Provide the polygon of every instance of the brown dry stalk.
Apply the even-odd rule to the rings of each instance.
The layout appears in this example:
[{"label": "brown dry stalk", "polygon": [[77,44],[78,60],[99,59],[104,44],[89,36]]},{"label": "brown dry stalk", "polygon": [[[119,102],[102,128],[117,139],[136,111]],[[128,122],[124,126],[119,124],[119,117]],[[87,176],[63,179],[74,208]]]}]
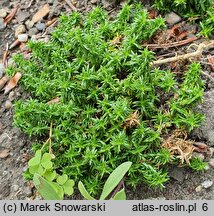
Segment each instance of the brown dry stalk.
[{"label": "brown dry stalk", "polygon": [[163,44],[144,44],[141,46],[155,49],[161,48],[165,49],[169,48],[176,47],[180,46],[185,45],[196,40],[198,40],[198,38],[196,37],[190,37],[190,38],[176,42],[169,43]]}]

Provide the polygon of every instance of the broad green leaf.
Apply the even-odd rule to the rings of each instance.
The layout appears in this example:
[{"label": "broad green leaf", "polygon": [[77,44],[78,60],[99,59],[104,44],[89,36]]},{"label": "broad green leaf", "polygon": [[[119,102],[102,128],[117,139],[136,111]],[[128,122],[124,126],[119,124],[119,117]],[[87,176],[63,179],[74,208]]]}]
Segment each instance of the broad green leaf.
[{"label": "broad green leaf", "polygon": [[50,183],[51,182],[49,182],[39,175],[38,174],[34,174],[33,181],[35,186],[42,197],[46,200],[61,200],[62,198],[63,197],[59,196],[54,188]]},{"label": "broad green leaf", "polygon": [[50,183],[58,195],[59,195],[60,199],[63,199],[64,195],[64,193],[63,189],[60,185],[55,182],[50,182]]},{"label": "broad green leaf", "polygon": [[115,194],[115,196],[111,199],[116,200],[126,200],[126,195],[124,189],[121,190]]},{"label": "broad green leaf", "polygon": [[51,161],[51,155],[48,153],[44,153],[41,160],[42,164],[44,162]]},{"label": "broad green leaf", "polygon": [[69,179],[69,180],[64,183],[63,185],[64,193],[70,196],[71,195],[73,194],[74,188],[73,190],[74,182],[74,181]]},{"label": "broad green leaf", "polygon": [[29,172],[32,174],[38,173],[38,170],[40,165],[35,165],[37,166],[30,166],[29,168]]},{"label": "broad green leaf", "polygon": [[48,170],[52,169],[53,165],[54,164],[50,161],[45,161],[47,162],[43,162],[41,163],[44,168]]},{"label": "broad green leaf", "polygon": [[43,175],[45,171],[45,170],[40,164],[37,171],[37,172],[39,175],[43,176]]},{"label": "broad green leaf", "polygon": [[91,196],[90,195],[86,189],[81,181],[79,181],[78,186],[78,188],[81,194],[85,199],[90,200],[94,200],[96,199]]},{"label": "broad green leaf", "polygon": [[124,162],[115,169],[110,175],[104,185],[102,193],[100,197],[100,200],[104,200],[112,191],[118,184],[122,179],[131,166],[132,164],[132,162]]},{"label": "broad green leaf", "polygon": [[57,181],[57,183],[61,185],[66,184],[64,183],[68,180],[68,176],[66,174],[62,174],[64,175],[59,176],[56,181]]},{"label": "broad green leaf", "polygon": [[41,161],[41,157],[42,153],[41,150],[37,150],[33,158],[30,159],[28,163],[29,166],[34,166],[38,165]]},{"label": "broad green leaf", "polygon": [[53,181],[56,177],[56,171],[55,170],[53,171],[49,171],[45,170],[47,171],[43,174],[43,178],[44,177],[49,181]]}]

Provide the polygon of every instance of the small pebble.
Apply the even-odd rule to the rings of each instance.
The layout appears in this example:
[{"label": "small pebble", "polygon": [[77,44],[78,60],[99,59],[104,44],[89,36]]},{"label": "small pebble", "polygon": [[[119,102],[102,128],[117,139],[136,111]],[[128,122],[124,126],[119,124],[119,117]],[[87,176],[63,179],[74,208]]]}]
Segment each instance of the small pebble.
[{"label": "small pebble", "polygon": [[2,78],[5,72],[5,68],[3,64],[1,62],[0,65],[0,80]]},{"label": "small pebble", "polygon": [[34,27],[30,29],[28,33],[31,38],[32,36],[37,34],[38,33],[38,29]]},{"label": "small pebble", "polygon": [[197,193],[201,191],[202,190],[202,186],[200,185],[196,187],[195,190]]},{"label": "small pebble", "polygon": [[12,102],[15,98],[15,92],[13,91],[11,91],[8,96],[8,100]]},{"label": "small pebble", "polygon": [[208,163],[210,166],[214,168],[214,158],[211,158]]},{"label": "small pebble", "polygon": [[32,196],[32,191],[31,187],[27,186],[24,190],[24,192],[28,198],[29,197]]},{"label": "small pebble", "polygon": [[97,0],[91,0],[92,5],[93,4],[95,4],[99,1]]},{"label": "small pebble", "polygon": [[206,189],[211,187],[213,185],[213,181],[211,180],[208,180],[204,181],[201,185],[202,187]]},{"label": "small pebble", "polygon": [[14,186],[13,184],[13,188],[14,192],[17,192],[19,188],[19,186],[15,184]]},{"label": "small pebble", "polygon": [[0,9],[0,16],[1,18],[5,18],[7,15],[7,11],[4,9]]},{"label": "small pebble", "polygon": [[18,36],[18,40],[21,42],[26,42],[28,39],[28,35],[26,34],[19,34]]},{"label": "small pebble", "polygon": [[6,101],[4,106],[6,107],[4,108],[9,110],[12,106],[12,105],[11,101],[8,100]]},{"label": "small pebble", "polygon": [[165,16],[165,18],[167,23],[173,25],[181,21],[181,17],[176,14],[177,13],[172,12],[168,14]]},{"label": "small pebble", "polygon": [[46,24],[44,23],[38,23],[34,26],[38,29],[36,30],[42,31],[46,28]]},{"label": "small pebble", "polygon": [[20,25],[16,27],[15,32],[15,37],[18,38],[18,35],[23,33],[26,32],[26,29],[24,25]]},{"label": "small pebble", "polygon": [[35,23],[29,20],[28,19],[25,23],[26,26],[29,31],[33,26],[34,24]]}]

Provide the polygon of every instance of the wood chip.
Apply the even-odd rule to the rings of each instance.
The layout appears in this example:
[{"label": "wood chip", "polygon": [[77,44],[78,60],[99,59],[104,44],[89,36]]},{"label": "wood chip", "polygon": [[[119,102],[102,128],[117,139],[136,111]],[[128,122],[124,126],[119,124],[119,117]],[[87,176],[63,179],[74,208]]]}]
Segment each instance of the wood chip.
[{"label": "wood chip", "polygon": [[17,38],[10,46],[9,49],[12,49],[17,46],[21,43]]},{"label": "wood chip", "polygon": [[9,149],[2,149],[4,150],[0,150],[0,158],[2,159],[6,158],[9,154]]},{"label": "wood chip", "polygon": [[33,23],[37,23],[39,21],[44,17],[50,12],[49,5],[47,4],[45,4],[42,8],[37,11],[36,14],[33,15],[32,21]]},{"label": "wood chip", "polygon": [[5,86],[4,90],[4,94],[6,94],[10,92],[15,86],[16,88],[16,86],[22,75],[20,72],[17,72],[10,80],[6,86]]},{"label": "wood chip", "polygon": [[0,79],[0,91],[4,86],[7,82],[8,82],[9,78],[8,76],[4,76],[4,77]]}]

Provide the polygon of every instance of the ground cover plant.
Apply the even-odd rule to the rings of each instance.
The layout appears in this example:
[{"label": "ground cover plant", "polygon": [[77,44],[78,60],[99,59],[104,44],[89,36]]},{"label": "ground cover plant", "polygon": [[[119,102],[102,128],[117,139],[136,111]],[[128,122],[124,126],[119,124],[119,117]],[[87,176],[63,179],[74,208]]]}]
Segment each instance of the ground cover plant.
[{"label": "ground cover plant", "polygon": [[[180,163],[179,159],[172,156],[170,149],[161,146],[163,135],[177,128],[188,131],[188,132],[199,126],[204,117],[194,109],[197,103],[200,102],[203,94],[204,86],[200,76],[200,64],[192,63],[187,69],[181,81],[177,81],[175,75],[168,70],[162,70],[152,67],[151,63],[154,58],[154,54],[141,46],[142,42],[148,40],[156,31],[165,26],[163,18],[149,19],[148,13],[141,4],[130,5],[126,4],[114,19],[109,20],[107,14],[100,8],[96,8],[85,16],[75,12],[70,15],[61,17],[60,24],[52,34],[52,38],[48,43],[42,42],[30,42],[29,46],[33,52],[28,60],[19,55],[14,57],[16,64],[16,68],[9,68],[7,72],[11,75],[19,71],[23,74],[21,81],[22,87],[32,95],[28,100],[17,101],[15,108],[14,124],[23,130],[27,135],[40,137],[41,143],[33,144],[33,150],[41,153],[39,161],[47,152],[51,157],[51,170],[76,182],[81,180],[88,192],[93,195],[101,189],[106,179],[113,170],[125,161],[131,161],[132,165],[126,177],[126,184],[133,186],[143,183],[153,186],[163,187],[164,183],[169,179],[167,175],[167,163]],[[200,160],[194,160],[193,169],[198,170],[203,167]],[[25,176],[29,180],[34,173],[29,169]],[[191,158],[186,165],[191,165]],[[40,173],[41,177],[45,173]]]},{"label": "ground cover plant", "polygon": [[211,37],[213,35],[214,29],[213,23],[214,21],[214,0],[155,0],[154,5],[158,10],[167,12],[174,11],[178,13],[184,17],[192,19],[200,22],[201,31],[200,34],[207,37]]}]

